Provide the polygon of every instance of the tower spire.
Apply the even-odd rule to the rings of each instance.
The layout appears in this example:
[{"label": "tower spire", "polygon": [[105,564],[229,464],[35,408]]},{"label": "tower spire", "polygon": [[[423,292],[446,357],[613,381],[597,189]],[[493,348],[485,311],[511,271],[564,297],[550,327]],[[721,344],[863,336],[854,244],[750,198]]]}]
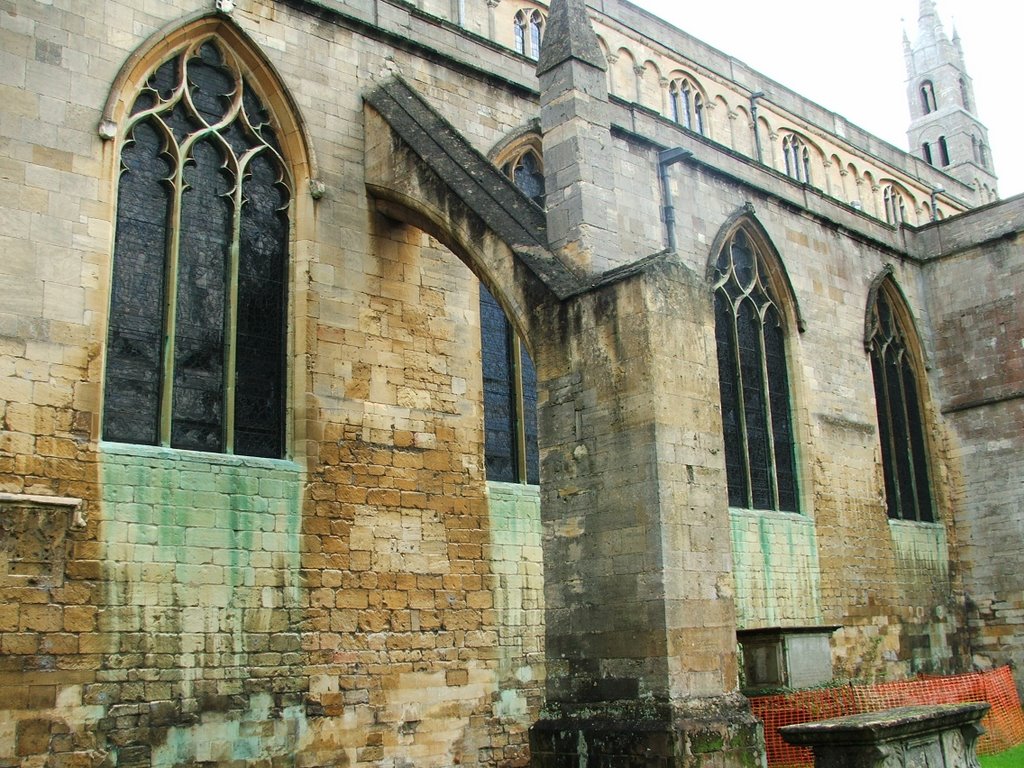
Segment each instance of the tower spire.
[{"label": "tower spire", "polygon": [[911,152],[974,189],[975,200],[979,205],[996,198],[996,179],[988,146],[987,130],[977,117],[972,82],[965,69],[961,39],[954,26],[953,40],[947,37],[934,0],[920,0],[917,38],[911,46],[904,33],[904,49],[907,66],[907,92],[911,115],[908,137]]}]

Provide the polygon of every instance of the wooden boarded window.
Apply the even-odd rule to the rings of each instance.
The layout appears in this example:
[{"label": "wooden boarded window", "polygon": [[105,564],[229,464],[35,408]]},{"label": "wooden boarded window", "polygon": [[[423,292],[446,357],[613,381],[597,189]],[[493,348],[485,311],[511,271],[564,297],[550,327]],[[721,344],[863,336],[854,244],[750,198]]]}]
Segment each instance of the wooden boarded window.
[{"label": "wooden boarded window", "polygon": [[103,434],[105,440],[279,458],[284,450],[286,268],[289,233],[290,182],[279,145],[265,108],[234,60],[213,38],[193,44],[158,67],[137,96],[125,129],[121,156],[105,376]]}]

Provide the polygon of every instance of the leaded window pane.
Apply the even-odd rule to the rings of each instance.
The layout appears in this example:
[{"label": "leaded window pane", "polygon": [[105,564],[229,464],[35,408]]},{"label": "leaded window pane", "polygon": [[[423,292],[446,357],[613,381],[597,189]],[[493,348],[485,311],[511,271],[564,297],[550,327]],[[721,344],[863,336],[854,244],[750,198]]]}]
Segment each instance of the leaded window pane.
[{"label": "leaded window pane", "polygon": [[285,372],[284,318],[287,253],[289,230],[287,215],[289,200],[288,188],[283,183],[282,170],[272,155],[263,152],[249,163],[247,177],[244,182],[239,240],[237,337],[237,367],[235,393],[235,451],[246,455],[279,456],[283,452]]},{"label": "leaded window pane", "polygon": [[539,59],[540,49],[541,49],[542,27],[543,21],[540,13],[535,11],[532,15],[530,21],[530,32],[531,44],[530,57],[534,59]]},{"label": "leaded window pane", "polygon": [[123,172],[119,187],[104,407],[105,439],[169,445],[176,448],[272,456],[283,454],[284,355],[289,194],[287,173],[265,108],[212,38],[178,54],[155,70],[133,104],[122,155]]},{"label": "leaded window pane", "polygon": [[164,150],[164,136],[152,121],[144,121],[135,125],[125,143],[121,158],[122,169],[117,217],[105,377],[105,411],[103,434],[107,440],[146,444],[158,444],[165,292],[165,254],[167,249],[171,188],[167,181],[172,171],[171,158]]},{"label": "leaded window pane", "polygon": [[735,352],[737,345],[734,336],[734,317],[729,298],[723,290],[715,293],[716,338],[725,447],[726,467],[730,507],[748,507],[749,485],[744,461],[743,432],[740,418],[741,406],[739,398],[739,375]]},{"label": "leaded window pane", "polygon": [[716,337],[729,503],[733,507],[798,511],[797,481],[782,318],[772,298],[763,275],[764,269],[760,254],[741,228],[725,244],[716,261],[715,288]]},{"label": "leaded window pane", "polygon": [[482,284],[480,290],[481,331],[482,337],[481,348],[484,392],[485,462],[488,479],[493,481],[514,482],[518,480],[516,468],[515,412],[513,406],[514,390],[512,376],[510,335],[508,322],[501,307]]}]

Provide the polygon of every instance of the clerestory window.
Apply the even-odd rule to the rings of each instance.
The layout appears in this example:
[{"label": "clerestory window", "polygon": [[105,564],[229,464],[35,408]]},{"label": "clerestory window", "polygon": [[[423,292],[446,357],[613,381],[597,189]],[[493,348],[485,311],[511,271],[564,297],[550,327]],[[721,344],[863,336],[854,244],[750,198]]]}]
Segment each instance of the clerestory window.
[{"label": "clerestory window", "polygon": [[772,293],[767,277],[765,256],[741,226],[727,241],[719,253],[714,270],[715,322],[729,505],[738,508],[797,512],[799,505],[783,314]]},{"label": "clerestory window", "polygon": [[889,224],[896,226],[907,223],[907,211],[904,195],[893,185],[887,185],[883,191],[883,205],[886,221]]},{"label": "clerestory window", "polygon": [[540,11],[533,9],[522,9],[515,14],[514,21],[514,30],[515,50],[519,53],[525,55],[534,60],[539,58],[545,20]]},{"label": "clerestory window", "polygon": [[907,342],[907,331],[894,306],[893,287],[883,284],[878,290],[870,312],[867,340],[874,385],[887,509],[890,518],[931,523],[935,518],[930,484],[925,434],[918,380]]},{"label": "clerestory window", "polygon": [[701,135],[705,135],[705,105],[704,98],[697,87],[692,82],[685,78],[678,78],[670,81],[669,86],[669,107],[671,119],[689,130],[695,131]]},{"label": "clerestory window", "polygon": [[804,141],[797,134],[787,134],[782,141],[782,147],[786,174],[799,182],[811,184],[810,153]]},{"label": "clerestory window", "polygon": [[290,184],[286,165],[266,109],[235,61],[213,38],[192,45],[158,67],[137,96],[127,119],[121,151],[104,386],[103,436],[106,440],[278,458],[284,451],[286,273],[289,232]]}]

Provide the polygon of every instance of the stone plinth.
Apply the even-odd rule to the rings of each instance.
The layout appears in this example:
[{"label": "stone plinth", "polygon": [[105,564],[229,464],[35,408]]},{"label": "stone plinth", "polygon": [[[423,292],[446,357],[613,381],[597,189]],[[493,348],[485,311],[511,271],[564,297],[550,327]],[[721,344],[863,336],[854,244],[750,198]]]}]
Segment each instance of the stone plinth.
[{"label": "stone plinth", "polygon": [[930,768],[978,768],[975,746],[977,739],[984,731],[979,722],[991,705],[980,703],[905,707],[783,727],[779,731],[787,743],[813,748],[816,768],[916,768],[921,765]]}]

